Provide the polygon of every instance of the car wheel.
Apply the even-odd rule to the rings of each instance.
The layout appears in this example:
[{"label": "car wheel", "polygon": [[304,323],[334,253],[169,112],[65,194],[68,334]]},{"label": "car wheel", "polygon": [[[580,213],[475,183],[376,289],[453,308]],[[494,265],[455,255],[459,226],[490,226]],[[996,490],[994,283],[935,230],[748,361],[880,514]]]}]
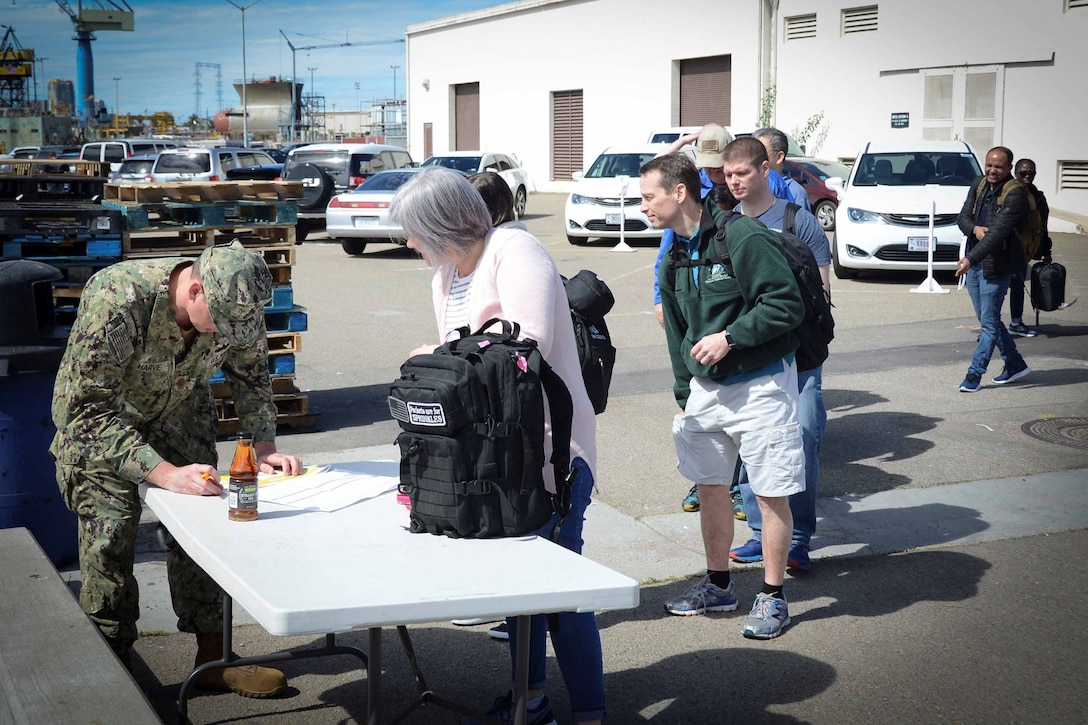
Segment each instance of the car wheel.
[{"label": "car wheel", "polygon": [[812,211],[816,217],[824,231],[834,231],[835,225],[836,206],[830,200],[820,200]]},{"label": "car wheel", "polygon": [[317,211],[324,212],[333,193],[335,186],[334,182],[322,168],[314,164],[304,163],[289,169],[284,176],[285,181],[298,181],[302,183],[303,189],[303,197],[299,202],[298,206],[300,210],[310,212]]},{"label": "car wheel", "polygon": [[357,239],[339,239],[340,243],[344,251],[351,256],[361,256],[364,252],[367,243],[363,240]]},{"label": "car wheel", "polygon": [[525,187],[519,187],[515,195],[514,204],[515,219],[520,219],[524,216],[527,202],[527,193]]},{"label": "car wheel", "polygon": [[837,249],[833,257],[833,269],[837,278],[842,279],[855,279],[859,276],[860,272],[857,270],[845,267],[840,264]]},{"label": "car wheel", "polygon": [[586,245],[589,242],[588,238],[576,237],[572,236],[568,234],[567,239],[570,244],[580,246]]}]

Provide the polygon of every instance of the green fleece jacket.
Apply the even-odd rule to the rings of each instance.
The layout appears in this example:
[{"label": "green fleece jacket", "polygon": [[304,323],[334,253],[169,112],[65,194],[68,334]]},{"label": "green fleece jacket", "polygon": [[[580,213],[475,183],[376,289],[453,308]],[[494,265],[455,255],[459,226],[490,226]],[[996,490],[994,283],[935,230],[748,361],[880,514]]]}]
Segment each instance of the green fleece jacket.
[{"label": "green fleece jacket", "polygon": [[[683,410],[687,401],[692,376],[718,380],[766,366],[796,351],[800,343],[793,331],[803,319],[804,308],[799,289],[774,233],[747,217],[740,217],[730,224],[728,242],[735,278],[720,264],[696,267],[699,283],[695,285],[691,267],[671,268],[668,262],[661,264],[659,275],[667,341],[675,379],[674,391],[677,402]],[[723,359],[711,366],[700,364],[690,354],[694,344],[707,335],[727,330],[736,344]],[[712,248],[716,229],[709,215],[704,213],[697,239],[698,259],[717,257]],[[674,249],[685,261],[690,254],[681,241]]]}]

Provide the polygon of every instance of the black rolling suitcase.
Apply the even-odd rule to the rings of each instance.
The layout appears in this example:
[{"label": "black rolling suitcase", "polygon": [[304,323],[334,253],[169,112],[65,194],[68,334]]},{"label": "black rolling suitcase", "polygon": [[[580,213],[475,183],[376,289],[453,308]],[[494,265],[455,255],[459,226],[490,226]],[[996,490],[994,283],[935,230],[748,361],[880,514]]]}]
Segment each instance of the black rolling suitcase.
[{"label": "black rolling suitcase", "polygon": [[1039,311],[1054,311],[1063,307],[1065,299],[1066,268],[1058,263],[1046,263],[1041,261],[1034,264],[1031,269],[1030,288],[1030,297],[1032,305],[1036,312],[1036,325],[1039,325]]}]

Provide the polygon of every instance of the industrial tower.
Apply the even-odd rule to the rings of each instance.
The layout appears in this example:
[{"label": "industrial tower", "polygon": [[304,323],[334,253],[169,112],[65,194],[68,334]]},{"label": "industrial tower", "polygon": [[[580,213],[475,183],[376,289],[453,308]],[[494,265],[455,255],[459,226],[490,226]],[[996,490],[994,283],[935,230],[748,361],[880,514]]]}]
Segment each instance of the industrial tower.
[{"label": "industrial tower", "polygon": [[134,31],[134,12],[125,0],[89,0],[87,9],[82,7],[82,0],[78,0],[76,10],[65,0],[54,0],[60,9],[70,17],[76,34],[73,39],[77,41],[77,73],[76,96],[77,114],[80,126],[85,128],[94,115],[94,104],[95,96],[93,58],[91,47],[91,41],[96,39],[92,32],[105,30]]}]

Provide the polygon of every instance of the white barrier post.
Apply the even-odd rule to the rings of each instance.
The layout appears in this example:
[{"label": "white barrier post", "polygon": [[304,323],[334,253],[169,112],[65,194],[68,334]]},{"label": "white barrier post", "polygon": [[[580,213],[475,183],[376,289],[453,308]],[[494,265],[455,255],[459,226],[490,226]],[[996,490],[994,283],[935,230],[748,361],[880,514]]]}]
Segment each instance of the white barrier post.
[{"label": "white barrier post", "polygon": [[621,185],[619,195],[619,213],[620,241],[609,251],[618,252],[635,252],[633,248],[626,244],[625,239],[625,221],[626,223],[624,208],[625,197],[629,184],[631,178],[627,175],[619,175],[617,178]]},{"label": "white barrier post", "polygon": [[937,294],[949,293],[949,291],[940,286],[933,277],[933,261],[936,244],[936,239],[934,234],[935,218],[935,211],[936,205],[935,201],[931,201],[930,215],[927,244],[927,278],[917,287],[910,290],[913,293],[939,293]]}]

